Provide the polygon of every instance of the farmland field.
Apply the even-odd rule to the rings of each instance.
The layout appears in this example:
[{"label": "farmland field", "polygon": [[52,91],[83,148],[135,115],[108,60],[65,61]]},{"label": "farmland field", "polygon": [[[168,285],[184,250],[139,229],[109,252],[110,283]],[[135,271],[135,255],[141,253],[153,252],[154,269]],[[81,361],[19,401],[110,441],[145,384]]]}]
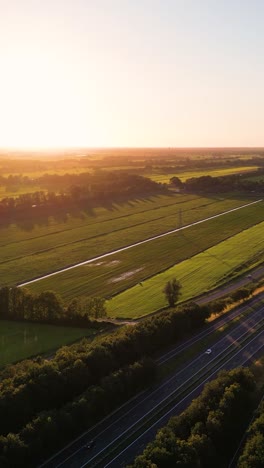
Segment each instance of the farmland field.
[{"label": "farmland field", "polygon": [[0,200],[7,197],[16,197],[22,194],[27,193],[33,193],[37,191],[44,190],[37,186],[20,186],[17,188],[13,187],[7,188],[4,186],[0,186]]},{"label": "farmland field", "polygon": [[[78,296],[90,294],[108,297],[126,289],[188,258],[193,256],[255,224],[263,221],[264,217],[263,210],[263,203],[258,203],[232,212],[189,228],[132,248],[86,265],[81,266],[31,284],[26,287],[36,292],[53,289],[60,293],[64,299],[68,299]],[[115,303],[115,298],[110,304]],[[122,315],[122,311],[117,312]]]},{"label": "farmland field", "polygon": [[32,356],[50,352],[62,345],[68,344],[85,336],[92,339],[95,335],[95,331],[90,329],[53,326],[49,325],[6,321],[0,321],[0,367]]},{"label": "farmland field", "polygon": [[108,302],[108,311],[110,316],[137,317],[144,315],[166,306],[165,300],[162,290],[167,281],[175,277],[181,282],[183,287],[181,300],[187,300],[218,286],[228,279],[233,279],[244,271],[250,266],[255,266],[264,261],[264,223],[262,222],[202,252],[145,281],[142,286],[137,285],[118,295]]},{"label": "farmland field", "polygon": [[[0,264],[1,280],[3,285],[12,285],[55,271],[68,265],[74,264],[147,238],[178,227],[225,211],[252,201],[242,197],[226,199],[218,196],[210,197],[200,197],[192,195],[177,195],[165,195],[133,200],[123,204],[114,204],[107,208],[98,208],[89,213],[77,213],[73,215],[68,215],[60,219],[49,218],[44,220],[36,219],[33,225],[28,226],[11,224],[7,227],[2,227],[0,231]],[[88,289],[87,294],[91,293]]]},{"label": "farmland field", "polygon": [[264,180],[264,174],[260,174],[258,175],[254,175],[246,177],[246,181],[247,180],[255,182],[263,182]]},{"label": "farmland field", "polygon": [[240,167],[229,167],[216,169],[196,170],[192,170],[190,171],[186,170],[180,171],[175,169],[175,173],[171,173],[167,174],[162,172],[157,171],[157,173],[150,173],[145,175],[156,182],[165,183],[169,183],[169,181],[174,175],[180,178],[182,182],[185,182],[188,178],[199,177],[206,175],[214,177],[224,176],[234,174],[249,172],[257,170],[259,168],[256,166],[249,166],[247,167],[243,166]]}]

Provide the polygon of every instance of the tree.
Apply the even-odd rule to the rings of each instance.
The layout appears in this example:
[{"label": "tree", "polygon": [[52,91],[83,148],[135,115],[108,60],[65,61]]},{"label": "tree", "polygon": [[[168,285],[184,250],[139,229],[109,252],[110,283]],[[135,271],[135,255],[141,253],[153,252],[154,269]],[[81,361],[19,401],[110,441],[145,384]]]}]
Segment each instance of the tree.
[{"label": "tree", "polygon": [[181,189],[183,188],[184,184],[182,182],[178,177],[174,176],[175,177],[170,178],[170,183],[176,187],[176,188]]},{"label": "tree", "polygon": [[175,303],[178,301],[181,294],[181,287],[182,289],[181,283],[175,278],[170,281],[169,280],[163,290],[167,300],[170,307],[174,307]]}]

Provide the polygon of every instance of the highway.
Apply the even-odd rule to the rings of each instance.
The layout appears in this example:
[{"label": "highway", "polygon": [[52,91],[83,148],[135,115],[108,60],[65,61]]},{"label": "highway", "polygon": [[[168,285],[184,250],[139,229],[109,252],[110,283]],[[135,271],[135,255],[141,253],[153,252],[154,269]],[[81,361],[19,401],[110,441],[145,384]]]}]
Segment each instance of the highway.
[{"label": "highway", "polygon": [[[179,401],[154,423],[150,426],[141,434],[137,437],[125,448],[105,462],[97,464],[86,462],[77,466],[80,468],[95,466],[117,468],[125,467],[134,460],[134,458],[142,452],[147,443],[154,439],[157,430],[165,426],[165,425],[172,416],[179,414],[190,404],[192,400],[200,394],[206,382],[214,379],[220,370],[225,369],[231,369],[240,366],[244,366],[248,364],[255,355],[262,354],[264,343],[264,331],[262,331],[241,349],[236,352],[232,357],[227,360],[224,364],[220,365],[208,376]],[[67,465],[71,467],[75,465]]]},{"label": "highway", "polygon": [[18,287],[22,287],[44,279],[70,270],[102,259],[116,254],[124,251],[138,246],[155,240],[169,235],[189,228],[219,217],[227,214],[261,202],[264,200],[260,199],[253,202],[248,203],[232,209],[217,214],[184,226],[179,228],[174,229],[152,237],[147,238],[143,240],[123,247],[103,254],[84,261],[76,264],[71,265],[61,269],[39,277],[24,282],[17,285]]},{"label": "highway", "polygon": [[[249,360],[254,353],[264,345],[263,323],[264,313],[264,308],[255,299],[251,304],[256,308],[246,317],[241,316],[239,322],[212,346],[213,351],[211,355],[207,355],[203,352],[185,364],[153,389],[143,392],[125,404],[48,461],[41,466],[46,468],[65,467],[74,468],[98,466],[102,467],[107,466],[119,467],[124,466],[139,453],[147,442],[152,439],[157,429],[163,426],[172,414],[176,414],[192,400],[195,391],[199,393],[203,384],[214,377],[220,369],[234,367]],[[164,354],[157,360],[160,365],[170,359],[181,353],[219,327],[226,323],[226,316],[192,338]],[[228,316],[228,320],[232,320],[245,312],[246,307],[242,307]],[[83,447],[90,440],[96,440],[96,446],[90,451]]]}]

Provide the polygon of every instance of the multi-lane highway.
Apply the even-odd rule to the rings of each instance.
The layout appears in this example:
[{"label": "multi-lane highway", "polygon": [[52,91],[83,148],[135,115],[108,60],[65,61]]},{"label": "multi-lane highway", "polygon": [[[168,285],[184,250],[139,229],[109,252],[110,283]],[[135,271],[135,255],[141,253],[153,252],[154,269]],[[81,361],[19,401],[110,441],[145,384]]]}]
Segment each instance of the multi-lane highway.
[{"label": "multi-lane highway", "polygon": [[[205,350],[171,375],[153,389],[141,393],[117,410],[41,466],[48,468],[74,468],[100,466],[122,467],[131,461],[153,437],[158,428],[163,426],[172,415],[180,412],[200,391],[205,382],[213,378],[220,369],[236,367],[249,361],[253,355],[261,349],[264,344],[264,309],[258,299],[253,301],[250,306],[254,308],[249,315],[243,316],[247,307],[242,307],[218,321],[189,340],[169,351],[157,360],[160,365],[185,351],[194,344],[201,341],[214,330],[223,326],[226,322],[234,319],[238,320],[229,332],[223,333],[222,338],[215,342],[210,355],[205,354]],[[96,445],[89,450],[84,447],[89,440],[96,440]]]}]

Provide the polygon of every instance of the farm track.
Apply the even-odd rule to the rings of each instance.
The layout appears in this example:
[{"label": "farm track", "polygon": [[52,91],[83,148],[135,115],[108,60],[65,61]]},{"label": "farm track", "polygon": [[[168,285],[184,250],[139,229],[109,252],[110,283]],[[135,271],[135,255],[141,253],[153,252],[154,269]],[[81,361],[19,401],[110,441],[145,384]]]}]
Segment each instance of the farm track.
[{"label": "farm track", "polygon": [[261,202],[263,200],[261,199],[226,211],[206,218],[192,223],[179,228],[174,229],[152,237],[147,238],[143,240],[109,252],[103,254],[81,262],[74,264],[68,266],[50,273],[30,280],[19,284],[18,286],[22,287],[33,283],[50,277],[76,268],[105,258],[127,250],[144,244],[152,241],[169,235],[189,228],[219,217],[242,209],[256,204]]}]

